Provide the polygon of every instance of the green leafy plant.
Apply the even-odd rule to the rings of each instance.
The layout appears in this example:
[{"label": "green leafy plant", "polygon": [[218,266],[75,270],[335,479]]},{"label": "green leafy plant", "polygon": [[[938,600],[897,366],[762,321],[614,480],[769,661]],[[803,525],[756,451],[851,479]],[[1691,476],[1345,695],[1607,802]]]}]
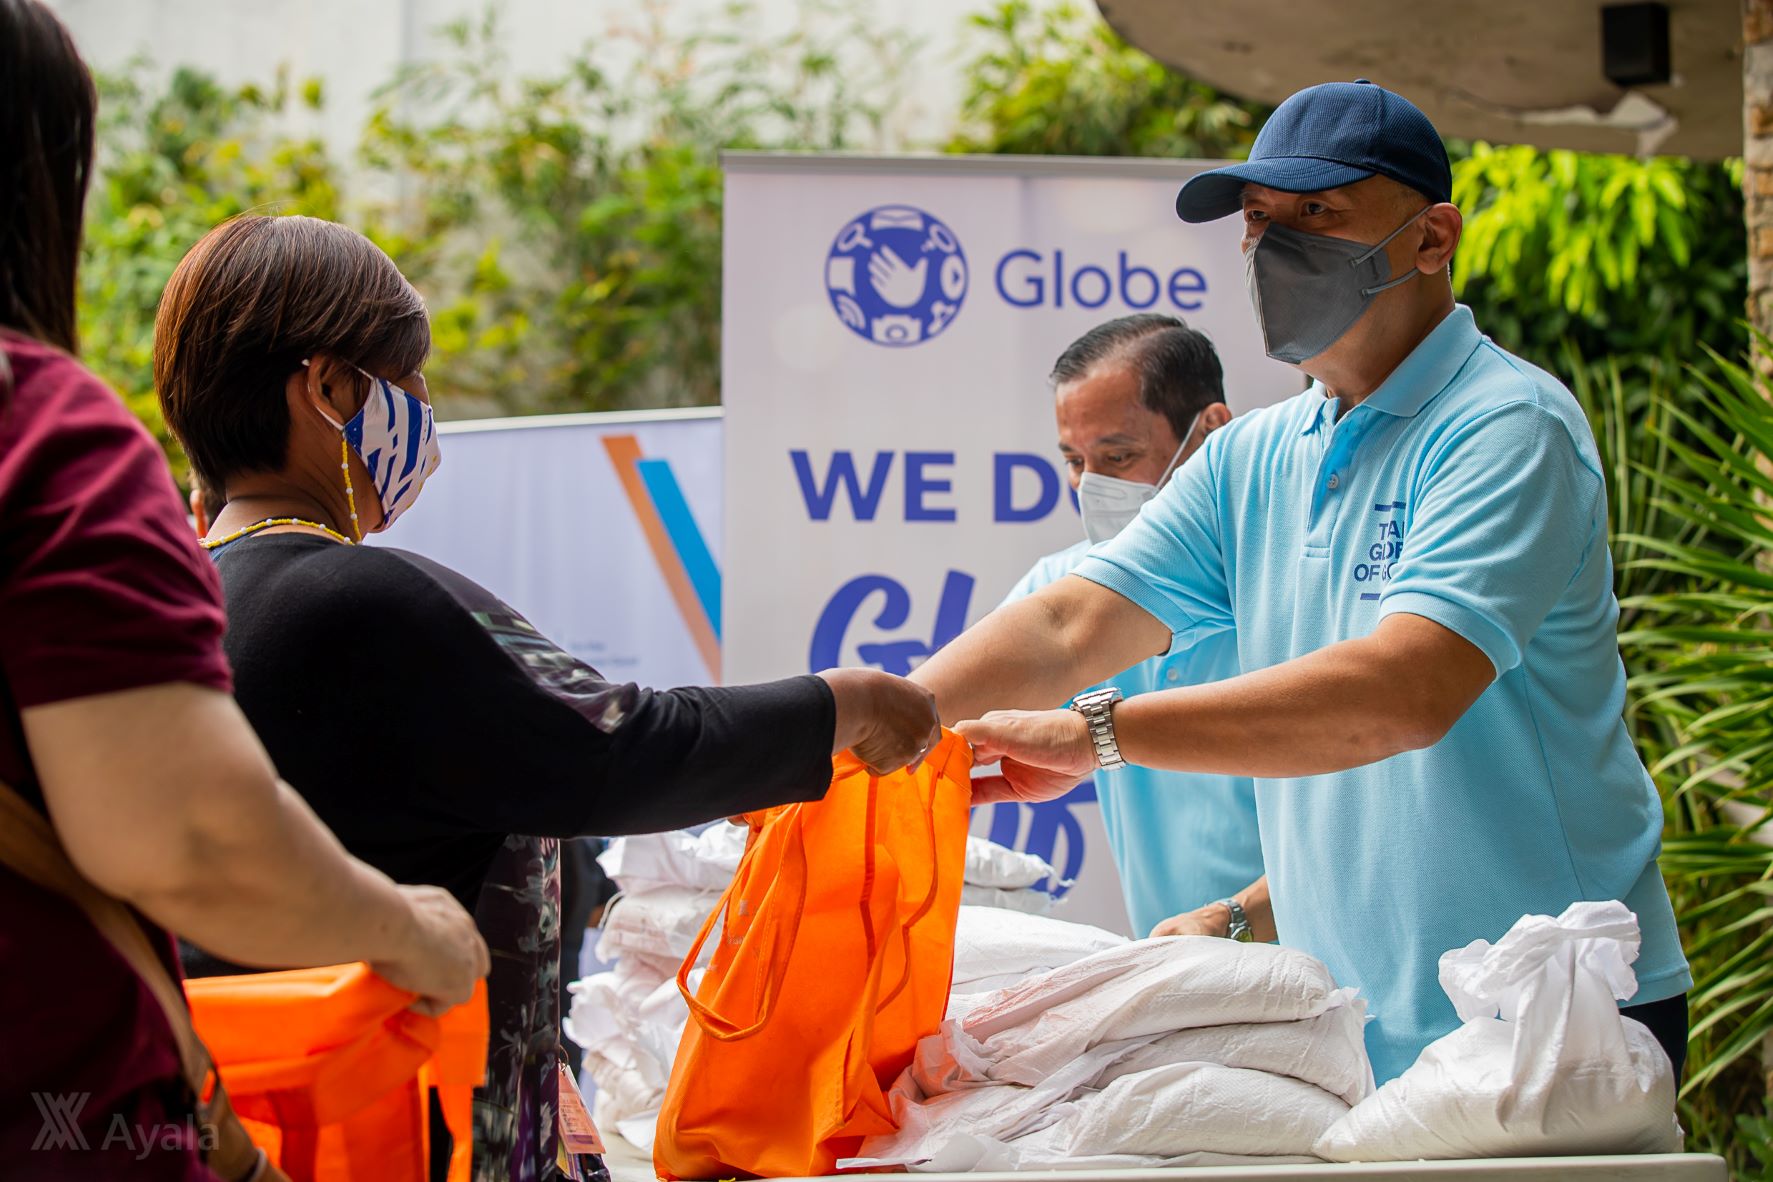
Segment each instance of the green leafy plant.
[{"label": "green leafy plant", "polygon": [[1634,729],[1662,790],[1668,818],[1662,861],[1695,975],[1689,1069],[1682,1093],[1682,1115],[1696,1146],[1727,1154],[1739,1177],[1750,1176],[1741,1118],[1766,1112],[1767,1085],[1760,1053],[1773,1028],[1773,848],[1767,823],[1773,819],[1773,583],[1773,519],[1767,515],[1773,480],[1765,459],[1773,445],[1773,388],[1755,367],[1712,356],[1710,367],[1693,369],[1678,397],[1660,397],[1660,413],[1640,423],[1647,437],[1629,463],[1638,510],[1619,525],[1614,542],[1627,592],[1620,601],[1628,623],[1620,638],[1629,668]]},{"label": "green leafy plant", "polygon": [[368,163],[391,172],[408,196],[377,211],[373,232],[431,300],[435,333],[434,388],[457,410],[512,413],[718,402],[722,148],[844,149],[879,144],[904,79],[905,39],[875,32],[856,6],[809,5],[799,31],[769,40],[747,32],[755,13],[743,3],[685,36],[666,33],[663,4],[653,2],[557,77],[514,78],[500,45],[495,11],[446,29],[453,52],[441,61],[403,71],[385,91],[364,139]]},{"label": "green leafy plant", "polygon": [[1025,0],[1000,0],[995,8],[970,18],[977,50],[966,66],[967,85],[962,110],[962,130],[949,141],[948,150],[962,152],[1216,158],[1244,158],[1268,110],[1262,105],[1235,100],[1202,83],[1173,72],[1121,40],[1104,21],[1069,1],[1039,8]]},{"label": "green leafy plant", "polygon": [[1728,356],[1741,355],[1748,343],[1739,320],[1746,296],[1746,240],[1742,217],[1742,161],[1709,164],[1668,157],[1639,158],[1477,143],[1453,148],[1454,199],[1465,214],[1465,229],[1454,263],[1455,290],[1478,311],[1484,328],[1505,345],[1534,361],[1559,369],[1568,343],[1580,356],[1623,358],[1623,364],[1672,380],[1707,347]]},{"label": "green leafy plant", "polygon": [[1617,357],[1591,364],[1571,344],[1564,342],[1558,368],[1571,376],[1571,389],[1589,419],[1607,486],[1616,596],[1622,604],[1621,628],[1632,627],[1645,597],[1672,586],[1679,576],[1665,570],[1648,568],[1637,561],[1645,555],[1644,538],[1692,539],[1699,529],[1669,514],[1658,498],[1655,473],[1677,473],[1680,462],[1669,440],[1670,405],[1679,398],[1679,384],[1623,367]]},{"label": "green leafy plant", "polygon": [[1737,1177],[1746,1182],[1773,1182],[1773,1119],[1765,1116],[1743,1116],[1738,1118],[1737,1124],[1743,1149],[1755,1158],[1756,1166],[1738,1173]]},{"label": "green leafy plant", "polygon": [[99,171],[89,200],[81,273],[79,329],[85,361],[117,389],[173,456],[177,449],[166,432],[152,388],[152,325],[160,295],[179,258],[216,224],[249,209],[336,218],[340,208],[335,166],[318,140],[290,136],[276,129],[276,123],[298,109],[318,109],[324,100],[317,82],[295,86],[281,73],[270,87],[225,88],[201,73],[179,68],[160,88],[150,84],[147,63],[139,63],[122,74],[100,77],[101,111]]}]

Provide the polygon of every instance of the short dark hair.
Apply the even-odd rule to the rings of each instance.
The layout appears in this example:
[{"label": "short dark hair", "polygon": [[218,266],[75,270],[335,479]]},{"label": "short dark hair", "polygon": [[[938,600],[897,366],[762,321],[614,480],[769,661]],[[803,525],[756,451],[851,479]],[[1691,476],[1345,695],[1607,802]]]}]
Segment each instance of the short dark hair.
[{"label": "short dark hair", "polygon": [[72,353],[77,352],[76,291],[83,211],[92,171],[97,101],[93,80],[65,27],[40,0],[0,0],[0,194],[8,209],[0,223],[0,328],[18,332]]},{"label": "short dark hair", "polygon": [[1166,417],[1179,441],[1202,409],[1224,399],[1222,366],[1211,340],[1176,317],[1155,313],[1141,313],[1110,320],[1089,330],[1062,352],[1049,378],[1055,388],[1083,379],[1108,362],[1129,365],[1139,374],[1142,405]]},{"label": "short dark hair", "polygon": [[166,421],[183,446],[201,484],[223,494],[230,476],[279,469],[286,463],[290,425],[285,391],[288,378],[314,353],[327,353],[375,373],[404,375],[420,369],[430,350],[430,328],[423,301],[386,254],[362,235],[342,225],[310,217],[250,215],[226,221],[201,239],[178,265],[163,294],[155,322],[154,378]]}]

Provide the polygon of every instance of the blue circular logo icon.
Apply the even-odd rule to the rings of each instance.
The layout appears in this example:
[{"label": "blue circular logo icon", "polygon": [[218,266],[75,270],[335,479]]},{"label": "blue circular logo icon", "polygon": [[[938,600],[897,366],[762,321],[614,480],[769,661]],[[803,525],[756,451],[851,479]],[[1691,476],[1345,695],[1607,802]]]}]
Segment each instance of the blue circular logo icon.
[{"label": "blue circular logo icon", "polygon": [[954,232],[933,216],[907,205],[889,205],[873,208],[846,224],[837,236],[827,257],[825,278],[828,293],[838,317],[854,333],[879,345],[912,346],[940,334],[958,313],[967,289],[969,268]]}]

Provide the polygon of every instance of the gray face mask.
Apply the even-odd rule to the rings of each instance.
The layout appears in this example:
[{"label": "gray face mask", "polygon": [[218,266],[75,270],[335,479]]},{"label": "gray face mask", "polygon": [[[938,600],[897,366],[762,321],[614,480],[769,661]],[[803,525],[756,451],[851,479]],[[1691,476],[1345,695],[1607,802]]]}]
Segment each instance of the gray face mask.
[{"label": "gray face mask", "polygon": [[1247,289],[1262,330],[1268,356],[1296,365],[1324,352],[1347,332],[1379,293],[1415,278],[1420,273],[1413,268],[1396,277],[1388,276],[1384,247],[1428,211],[1426,207],[1375,245],[1301,232],[1277,223],[1270,224],[1245,255]]}]

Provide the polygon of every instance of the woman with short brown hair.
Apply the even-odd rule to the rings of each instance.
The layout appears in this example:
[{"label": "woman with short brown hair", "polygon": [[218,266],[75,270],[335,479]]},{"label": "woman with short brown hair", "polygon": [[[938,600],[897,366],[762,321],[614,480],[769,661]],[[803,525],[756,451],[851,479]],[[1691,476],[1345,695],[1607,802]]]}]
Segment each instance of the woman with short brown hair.
[{"label": "woman with short brown hair", "polygon": [[[387,527],[414,501],[440,457],[422,366],[429,343],[422,302],[386,256],[349,228],[305,218],[243,217],[213,230],[181,263],[166,289],[156,326],[156,376],[167,418],[207,486],[226,500],[206,540],[223,579],[238,699],[287,777],[352,850],[400,881],[441,884],[472,907],[494,955],[488,995],[495,1038],[474,1125],[477,1179],[550,1177],[555,1156],[559,838],[664,830],[824,795],[834,753],[847,748],[881,770],[919,760],[939,735],[932,702],[920,688],[875,670],[843,670],[756,686],[656,690],[610,682],[551,642],[488,591],[420,555],[356,542]],[[461,522],[462,529],[502,528],[490,520]]]}]

